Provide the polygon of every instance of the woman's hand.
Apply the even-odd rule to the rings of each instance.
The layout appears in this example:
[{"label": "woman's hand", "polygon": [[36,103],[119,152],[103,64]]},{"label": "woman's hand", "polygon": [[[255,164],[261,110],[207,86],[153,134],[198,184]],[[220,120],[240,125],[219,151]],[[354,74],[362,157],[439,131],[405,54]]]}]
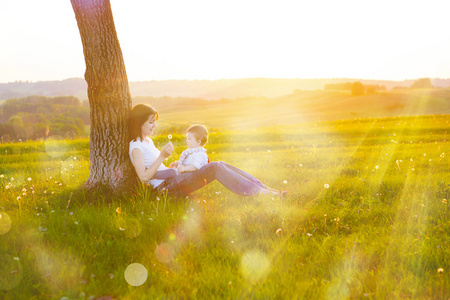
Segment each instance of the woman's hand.
[{"label": "woman's hand", "polygon": [[170,142],[167,143],[167,144],[163,146],[160,152],[160,156],[164,157],[162,158],[167,158],[172,154],[173,150],[173,144]]}]

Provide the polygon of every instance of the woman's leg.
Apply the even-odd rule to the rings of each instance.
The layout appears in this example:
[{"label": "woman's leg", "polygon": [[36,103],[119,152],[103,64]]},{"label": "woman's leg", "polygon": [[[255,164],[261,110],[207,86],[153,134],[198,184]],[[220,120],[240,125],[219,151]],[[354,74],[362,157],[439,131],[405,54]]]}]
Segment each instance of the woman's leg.
[{"label": "woman's leg", "polygon": [[167,169],[163,170],[159,170],[157,171],[156,172],[152,178],[153,179],[166,179],[175,177],[177,174],[178,173],[174,170],[176,169]]},{"label": "woman's leg", "polygon": [[251,181],[261,187],[265,189],[273,190],[274,191],[278,191],[265,185],[259,180],[253,176],[242,170],[225,162],[221,161],[217,161],[222,164],[229,169],[239,174],[245,178]]},{"label": "woman's leg", "polygon": [[[175,178],[178,182],[178,186],[184,194],[189,194],[192,192],[201,188],[212,181],[217,180],[228,189],[237,194],[242,195],[254,195],[266,191],[266,189],[244,176],[230,168],[226,164],[219,162],[212,162],[193,172],[183,173]],[[252,177],[251,175],[247,174],[248,176]]]}]

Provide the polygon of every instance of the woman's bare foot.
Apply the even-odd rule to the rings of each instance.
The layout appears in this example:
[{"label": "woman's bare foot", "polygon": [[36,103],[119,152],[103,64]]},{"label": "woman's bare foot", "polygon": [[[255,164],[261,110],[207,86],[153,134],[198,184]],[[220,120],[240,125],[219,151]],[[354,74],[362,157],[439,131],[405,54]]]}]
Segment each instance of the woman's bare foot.
[{"label": "woman's bare foot", "polygon": [[266,189],[262,188],[257,194],[262,195],[279,195],[279,192],[275,190],[270,189]]}]

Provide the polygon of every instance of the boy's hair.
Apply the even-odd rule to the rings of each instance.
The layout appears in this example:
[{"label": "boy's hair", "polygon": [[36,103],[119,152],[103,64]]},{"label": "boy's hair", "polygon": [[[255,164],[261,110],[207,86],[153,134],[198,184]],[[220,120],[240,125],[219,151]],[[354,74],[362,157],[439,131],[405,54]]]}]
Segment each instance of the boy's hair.
[{"label": "boy's hair", "polygon": [[208,139],[208,131],[206,127],[203,125],[195,124],[193,125],[187,129],[186,133],[192,133],[195,137],[196,139],[200,141],[200,145],[203,146],[205,145]]}]

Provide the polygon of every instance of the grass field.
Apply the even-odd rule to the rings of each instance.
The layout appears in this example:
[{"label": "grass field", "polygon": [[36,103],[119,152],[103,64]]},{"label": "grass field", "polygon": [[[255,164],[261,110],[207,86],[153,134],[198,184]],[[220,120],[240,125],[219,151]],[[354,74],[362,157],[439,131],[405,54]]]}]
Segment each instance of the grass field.
[{"label": "grass field", "polygon": [[[213,128],[207,148],[211,160],[224,160],[251,173],[269,186],[290,192],[283,198],[266,196],[244,197],[233,194],[215,182],[184,199],[171,198],[139,187],[134,195],[118,198],[86,193],[78,188],[87,178],[89,170],[89,143],[87,139],[56,142],[0,143],[0,299],[347,299],[448,299],[450,295],[450,223],[447,200],[450,196],[449,129],[450,115],[427,116],[304,123],[263,127],[250,130],[232,130],[221,127]],[[174,133],[175,154],[166,162],[174,161],[184,148],[183,135]],[[155,145],[166,143],[166,135],[154,136]]]}]

